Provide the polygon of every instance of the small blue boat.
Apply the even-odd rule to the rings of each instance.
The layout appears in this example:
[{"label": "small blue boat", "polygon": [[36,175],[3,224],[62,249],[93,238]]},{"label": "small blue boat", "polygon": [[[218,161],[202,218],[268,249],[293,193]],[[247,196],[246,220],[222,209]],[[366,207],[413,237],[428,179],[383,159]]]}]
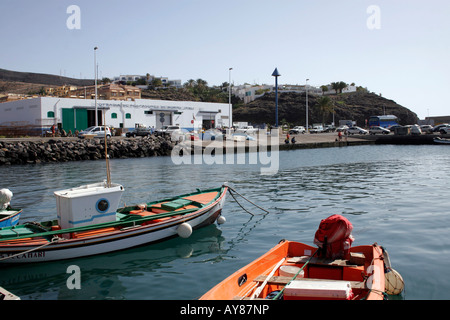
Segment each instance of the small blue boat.
[{"label": "small blue boat", "polygon": [[0,228],[13,226],[17,224],[19,220],[22,209],[16,209],[12,208],[10,204],[13,194],[9,189],[0,189]]},{"label": "small blue boat", "polygon": [[0,209],[0,228],[6,227],[10,227],[15,225],[18,223],[22,210],[20,209],[6,208],[8,209]]}]

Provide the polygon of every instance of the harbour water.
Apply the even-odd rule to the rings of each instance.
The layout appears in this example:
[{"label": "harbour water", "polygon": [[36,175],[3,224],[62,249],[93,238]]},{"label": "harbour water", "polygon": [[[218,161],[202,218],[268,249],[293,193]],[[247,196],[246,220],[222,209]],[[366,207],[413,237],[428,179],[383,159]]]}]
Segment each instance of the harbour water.
[{"label": "harbour water", "polygon": [[[450,283],[446,280],[450,246],[449,188],[450,166],[450,147],[427,145],[419,146],[367,145],[361,146],[283,151],[279,153],[279,171],[273,175],[261,175],[259,165],[247,164],[190,164],[174,165],[170,157],[111,160],[112,180],[126,187],[121,203],[132,204],[190,192],[198,188],[217,187],[226,181],[242,195],[270,212],[265,213],[238,197],[239,203],[256,215],[247,214],[229,195],[223,213],[227,220],[223,226],[212,225],[194,232],[189,239],[176,238],[160,243],[99,256],[50,263],[1,268],[0,285],[25,300],[129,299],[162,300],[196,299],[231,273],[258,257],[283,239],[295,240],[313,245],[314,234],[321,220],[332,214],[343,214],[353,225],[354,245],[378,243],[388,250],[393,268],[404,277],[405,290],[400,298],[408,300],[423,299],[427,300],[450,299]],[[103,160],[65,163],[0,167],[0,188],[9,188],[14,192],[13,205],[24,209],[20,222],[49,220],[56,217],[54,191],[103,180],[107,177]],[[72,265],[79,266],[81,274],[81,289],[69,289],[67,283],[69,276],[68,267]]]}]

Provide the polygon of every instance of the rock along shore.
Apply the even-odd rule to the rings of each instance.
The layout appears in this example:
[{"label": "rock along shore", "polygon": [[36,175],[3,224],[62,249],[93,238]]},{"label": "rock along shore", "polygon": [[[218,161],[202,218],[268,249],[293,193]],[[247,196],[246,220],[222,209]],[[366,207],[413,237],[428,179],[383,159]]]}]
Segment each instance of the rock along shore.
[{"label": "rock along shore", "polygon": [[[105,159],[105,146],[104,139],[69,139],[53,138],[46,140],[33,140],[27,139],[11,141],[0,141],[0,166],[5,165],[13,165],[76,161]],[[108,139],[107,148],[108,154],[110,159],[117,158],[129,158],[159,156],[165,156],[170,155],[173,145],[169,138],[153,136],[146,138]]]}]

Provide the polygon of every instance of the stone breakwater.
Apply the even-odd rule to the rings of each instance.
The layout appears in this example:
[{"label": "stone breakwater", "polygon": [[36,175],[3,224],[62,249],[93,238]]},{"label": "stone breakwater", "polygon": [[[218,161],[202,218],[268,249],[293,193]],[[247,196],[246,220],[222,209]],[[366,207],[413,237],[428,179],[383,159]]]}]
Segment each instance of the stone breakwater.
[{"label": "stone breakwater", "polygon": [[[0,141],[0,165],[13,165],[76,161],[105,159],[105,146],[104,139],[82,139],[64,140],[56,138],[45,141],[20,141],[10,142]],[[152,136],[148,138],[109,139],[107,143],[107,150],[110,159],[119,158],[129,158],[159,156],[165,156],[170,155],[174,144],[168,138]]]}]

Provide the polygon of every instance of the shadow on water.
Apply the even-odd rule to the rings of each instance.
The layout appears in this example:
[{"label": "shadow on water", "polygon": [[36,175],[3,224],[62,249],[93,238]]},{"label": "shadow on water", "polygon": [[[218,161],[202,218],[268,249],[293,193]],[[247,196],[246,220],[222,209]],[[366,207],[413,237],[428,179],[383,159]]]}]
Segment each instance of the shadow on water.
[{"label": "shadow on water", "polygon": [[[127,283],[129,279],[145,278],[149,283],[153,282],[152,278],[161,278],[170,273],[178,274],[178,271],[171,266],[176,260],[195,260],[206,256],[227,254],[221,248],[224,239],[215,224],[195,231],[189,239],[174,238],[167,241],[116,252],[89,257],[53,262],[2,268],[1,286],[14,288],[15,294],[21,296],[22,299],[133,299],[158,299],[158,295],[147,295],[136,297],[127,297]],[[80,269],[82,290],[70,290],[67,286],[67,281],[71,275],[67,268],[72,265],[77,265]]]}]

